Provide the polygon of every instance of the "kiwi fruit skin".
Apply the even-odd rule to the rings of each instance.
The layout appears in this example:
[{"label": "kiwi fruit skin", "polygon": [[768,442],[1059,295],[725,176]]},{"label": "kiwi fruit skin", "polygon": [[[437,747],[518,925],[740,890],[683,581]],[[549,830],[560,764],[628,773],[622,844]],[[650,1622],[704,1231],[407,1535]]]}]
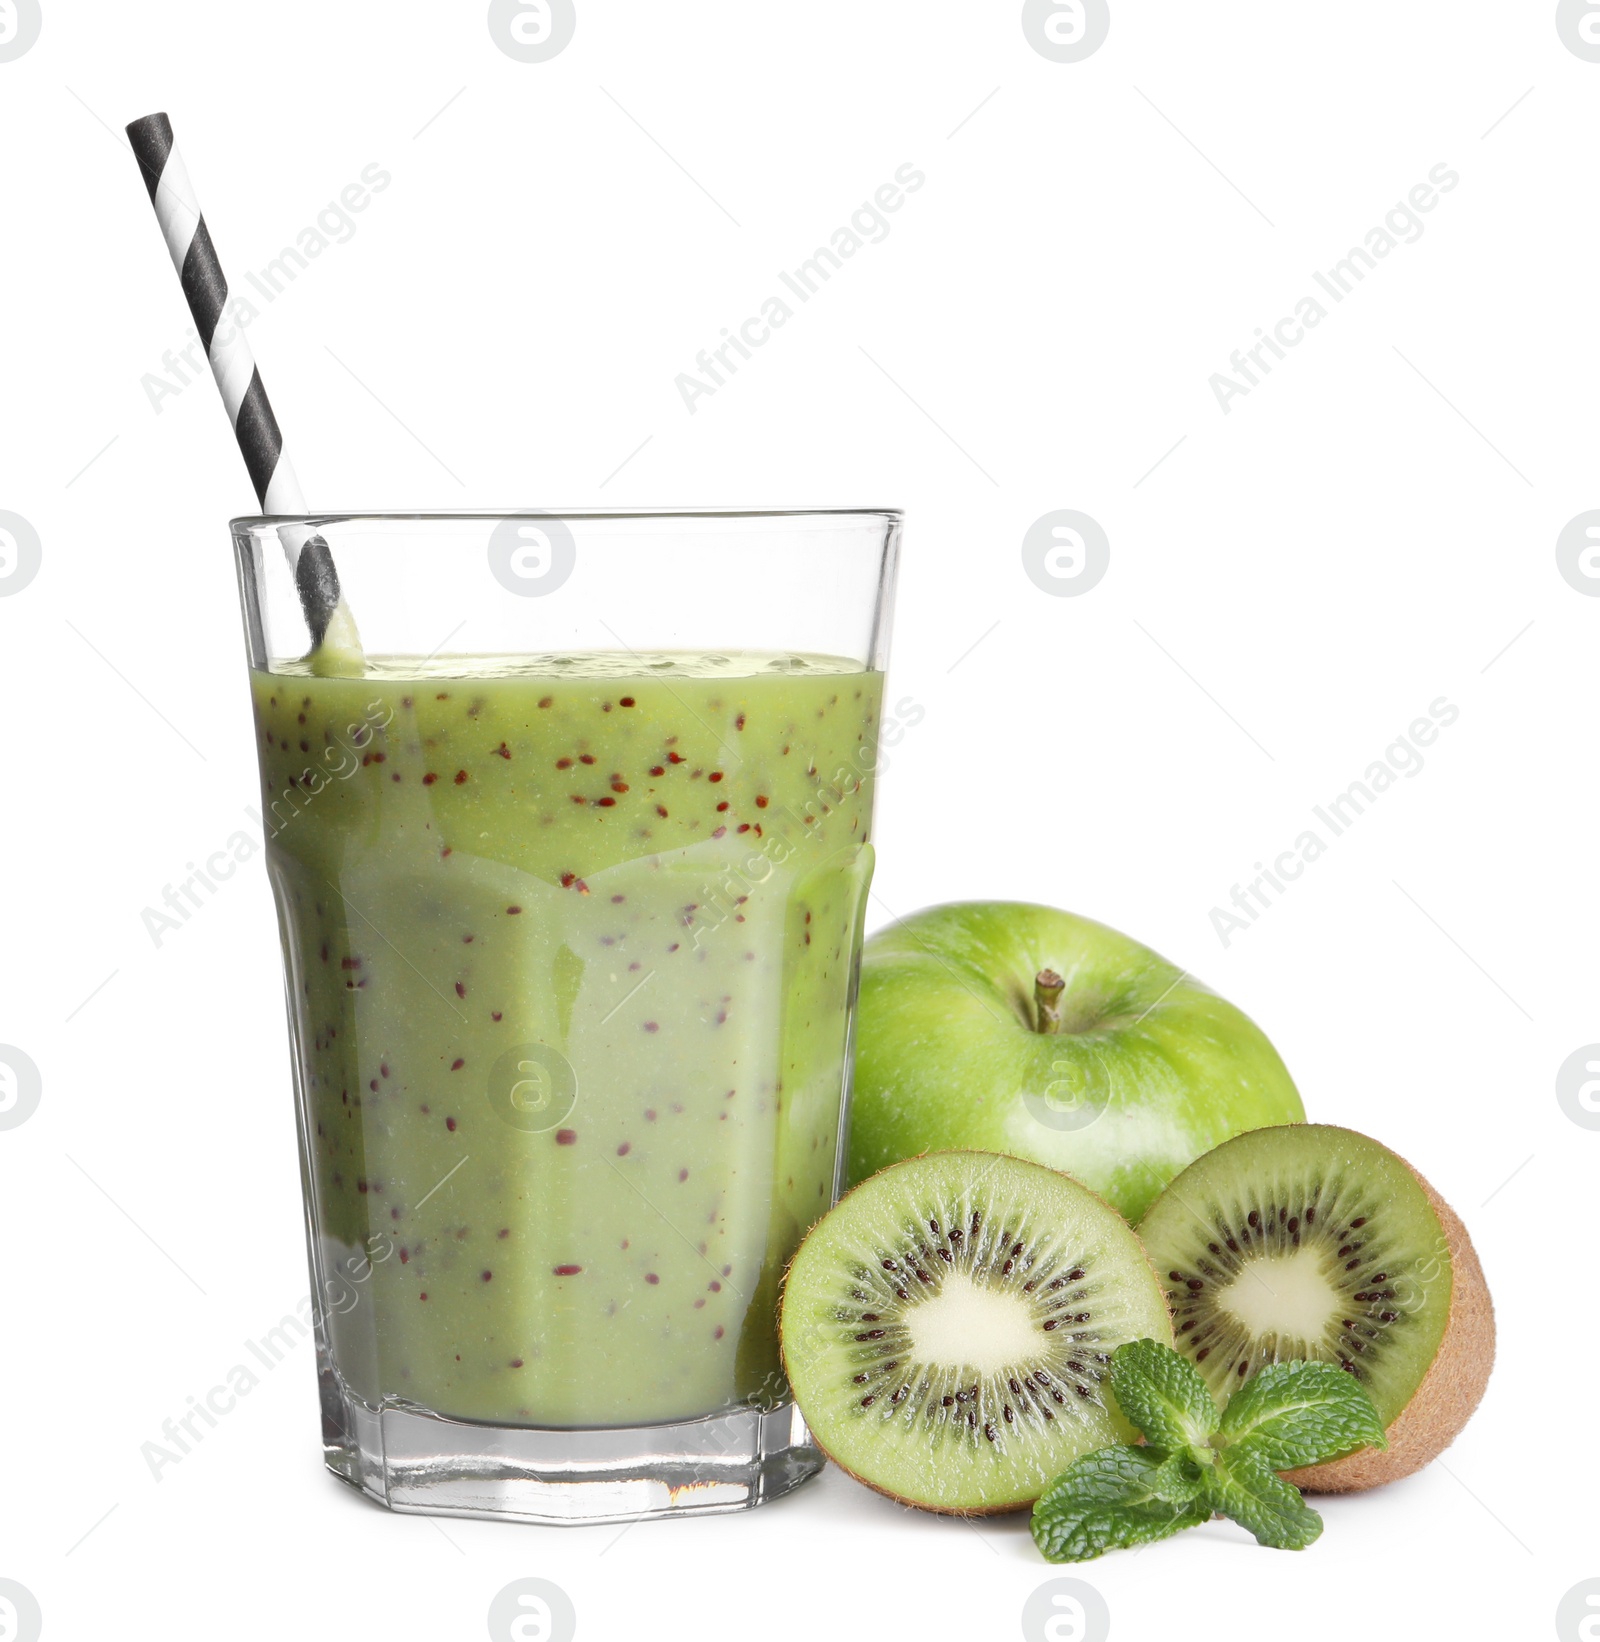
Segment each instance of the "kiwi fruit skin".
[{"label": "kiwi fruit skin", "polygon": [[1438,1352],[1413,1397],[1387,1430],[1387,1450],[1364,1449],[1338,1459],[1282,1473],[1295,1486],[1317,1493],[1359,1492],[1407,1477],[1427,1465],[1455,1440],[1483,1399],[1493,1367],[1496,1335],[1493,1304],[1478,1257],[1463,1222],[1421,1175],[1417,1176],[1443,1228],[1452,1271],[1451,1312]]},{"label": "kiwi fruit skin", "polygon": [[[1423,1177],[1406,1161],[1367,1135],[1333,1126],[1296,1124],[1236,1137],[1190,1167],[1214,1170],[1225,1153],[1243,1158],[1274,1134],[1292,1135],[1297,1130],[1351,1140],[1382,1154],[1412,1176],[1438,1225],[1437,1243],[1450,1278],[1448,1309],[1433,1357],[1407,1400],[1389,1419],[1386,1450],[1365,1449],[1313,1466],[1284,1472],[1286,1480],[1312,1493],[1358,1492],[1406,1477],[1421,1469],[1453,1442],[1482,1400],[1494,1362],[1495,1328],[1492,1302],[1478,1258],[1462,1221]],[[1168,1188],[1172,1201],[1185,1205],[1194,1192],[1184,1173]],[[1160,1199],[1140,1225],[1147,1243],[1155,1241]],[[1159,1266],[1164,1254],[1158,1246],[1151,1251]]]},{"label": "kiwi fruit skin", "polygon": [[[990,1500],[937,1498],[928,1490],[909,1493],[835,1450],[848,1445],[833,1438],[824,1415],[814,1420],[807,1405],[804,1331],[812,1321],[796,1301],[796,1285],[809,1279],[808,1269],[830,1222],[856,1199],[882,1189],[891,1177],[902,1177],[924,1165],[969,1162],[981,1170],[995,1166],[1032,1176],[1048,1191],[1064,1195],[1089,1216],[1126,1268],[1116,1279],[1136,1322],[1125,1338],[1155,1338],[1170,1346],[1172,1337],[1160,1281],[1143,1247],[1115,1208],[1077,1181],[1045,1166],[1004,1154],[954,1151],[927,1153],[889,1165],[852,1188],[810,1232],[787,1270],[780,1314],[780,1344],[792,1388],[816,1444],[839,1469],[872,1490],[903,1505],[937,1514],[962,1517],[998,1516],[1029,1509],[1052,1480],[1079,1455],[1112,1443],[1139,1440],[1117,1406],[1107,1376],[1101,1380],[1097,1434],[1081,1442],[1065,1441],[1045,1455],[1032,1485]],[[1062,1420],[1062,1434],[1072,1428]]]}]

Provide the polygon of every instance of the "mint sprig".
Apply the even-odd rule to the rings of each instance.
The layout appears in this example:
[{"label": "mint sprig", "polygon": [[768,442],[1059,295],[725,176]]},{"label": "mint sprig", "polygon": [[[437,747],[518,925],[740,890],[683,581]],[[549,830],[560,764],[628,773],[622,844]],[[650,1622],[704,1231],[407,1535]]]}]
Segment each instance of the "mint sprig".
[{"label": "mint sprig", "polygon": [[1213,1507],[1201,1496],[1180,1503],[1167,1497],[1161,1472],[1164,1462],[1148,1449],[1115,1445],[1079,1458],[1035,1506],[1031,1524],[1034,1537],[1046,1559],[1056,1563],[1089,1560],[1110,1549],[1128,1548],[1159,1540],[1205,1521],[1213,1514]]},{"label": "mint sprig", "polygon": [[1208,1496],[1217,1512],[1250,1531],[1261,1545],[1283,1549],[1303,1550],[1319,1537],[1324,1525],[1319,1513],[1305,1504],[1298,1489],[1280,1477],[1258,1454],[1228,1448],[1219,1452]]},{"label": "mint sprig", "polygon": [[1168,1347],[1147,1338],[1121,1346],[1111,1358],[1111,1389],[1126,1418],[1148,1439],[1143,1446],[1115,1445],[1081,1457],[1056,1480],[1034,1507],[1031,1530],[1041,1551],[1051,1562],[1087,1561],[1110,1550],[1151,1543],[1220,1515],[1236,1521],[1267,1547],[1302,1550],[1321,1534],[1322,1521],[1278,1471],[1322,1462],[1364,1447],[1387,1447],[1381,1420],[1365,1390],[1349,1374],[1326,1363],[1292,1362],[1266,1365],[1240,1387],[1219,1417],[1206,1383],[1189,1361]]},{"label": "mint sprig", "polygon": [[1208,1387],[1193,1365],[1176,1351],[1148,1338],[1122,1345],[1113,1355],[1111,1372],[1113,1391],[1126,1418],[1152,1443],[1171,1450],[1204,1445],[1217,1426],[1217,1408]]},{"label": "mint sprig", "polygon": [[1349,1373],[1329,1363],[1299,1361],[1269,1364],[1260,1369],[1231,1397],[1217,1429],[1230,1448],[1251,1450],[1275,1470],[1315,1464],[1366,1446],[1386,1447],[1383,1429],[1369,1395]]}]

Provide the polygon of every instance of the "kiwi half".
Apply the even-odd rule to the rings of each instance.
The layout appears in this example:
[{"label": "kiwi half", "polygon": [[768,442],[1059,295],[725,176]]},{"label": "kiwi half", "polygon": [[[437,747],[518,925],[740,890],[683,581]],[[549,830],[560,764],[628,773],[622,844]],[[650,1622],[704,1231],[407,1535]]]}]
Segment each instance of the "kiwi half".
[{"label": "kiwi half", "polygon": [[887,1168],[854,1188],[808,1235],[790,1265],[781,1308],[782,1349],[794,1395],[820,1447],[849,1474],[902,1503],[949,1514],[990,1514],[1027,1507],[1079,1455],[1134,1435],[1115,1406],[1106,1377],[1111,1352],[1130,1339],[1172,1337],[1162,1288],[1137,1238],[1118,1213],[1076,1181],[1039,1165],[989,1152],[945,1152],[914,1158]]},{"label": "kiwi half", "polygon": [[1174,1179],[1143,1220],[1139,1232],[1167,1289],[1178,1347],[1197,1365],[1221,1405],[1255,1368],[1272,1361],[1303,1359],[1334,1362],[1355,1376],[1369,1393],[1388,1432],[1388,1450],[1367,1450],[1286,1474],[1296,1485],[1322,1492],[1354,1491],[1405,1476],[1426,1464],[1453,1441],[1481,1400],[1494,1359],[1494,1312],[1477,1258],[1460,1220],[1402,1158],[1372,1139],[1337,1126],[1291,1125],[1248,1132],[1207,1153]]}]

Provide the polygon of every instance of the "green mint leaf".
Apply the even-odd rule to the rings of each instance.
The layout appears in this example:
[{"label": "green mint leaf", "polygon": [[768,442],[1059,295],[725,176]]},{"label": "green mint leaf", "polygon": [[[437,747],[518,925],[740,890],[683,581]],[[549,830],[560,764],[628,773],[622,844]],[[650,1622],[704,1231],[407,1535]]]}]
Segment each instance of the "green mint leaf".
[{"label": "green mint leaf", "polygon": [[1367,1392],[1347,1371],[1324,1362],[1285,1362],[1263,1366],[1229,1401],[1218,1428],[1230,1449],[1253,1453],[1274,1470],[1314,1464],[1369,1446],[1382,1449],[1387,1446],[1383,1425]]},{"label": "green mint leaf", "polygon": [[1139,1503],[1156,1496],[1154,1482],[1168,1456],[1166,1449],[1152,1446],[1113,1445],[1082,1456],[1073,1462],[1046,1491],[1041,1503],[1058,1495],[1070,1495],[1085,1502],[1106,1503]]},{"label": "green mint leaf", "polygon": [[1162,1540],[1208,1521],[1213,1514],[1211,1505],[1201,1502],[1185,1506],[1158,1504],[1143,1507],[1088,1503],[1065,1499],[1044,1512],[1036,1505],[1032,1524],[1034,1539],[1045,1559],[1056,1564],[1092,1560],[1111,1550],[1129,1549]]},{"label": "green mint leaf", "polygon": [[1036,1543],[1048,1562],[1089,1561],[1108,1550],[1127,1548],[1163,1539],[1209,1519],[1213,1508],[1205,1497],[1177,1505],[1161,1497],[1157,1479],[1168,1457],[1161,1449],[1115,1446],[1079,1458],[1055,1481],[1035,1506],[1030,1526]]},{"label": "green mint leaf", "polygon": [[1207,1496],[1214,1509],[1243,1526],[1265,1547],[1302,1550],[1318,1538],[1324,1526],[1321,1517],[1304,1503],[1298,1490],[1283,1480],[1261,1454],[1231,1447],[1218,1453],[1216,1466],[1210,1476]]},{"label": "green mint leaf", "polygon": [[1184,1505],[1197,1501],[1206,1488],[1210,1464],[1199,1462],[1192,1450],[1177,1450],[1162,1461],[1151,1478],[1151,1486],[1161,1499],[1173,1505]]},{"label": "green mint leaf", "polygon": [[1169,1448],[1204,1446],[1217,1427],[1217,1409],[1207,1386],[1193,1365],[1171,1348],[1148,1338],[1121,1345],[1111,1356],[1110,1385],[1124,1416],[1153,1443]]}]

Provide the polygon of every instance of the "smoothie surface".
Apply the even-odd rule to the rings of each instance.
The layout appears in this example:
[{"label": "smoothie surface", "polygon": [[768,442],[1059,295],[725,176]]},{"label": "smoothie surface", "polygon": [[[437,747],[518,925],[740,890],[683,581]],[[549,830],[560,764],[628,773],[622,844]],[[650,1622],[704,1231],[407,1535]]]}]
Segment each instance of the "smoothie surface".
[{"label": "smoothie surface", "polygon": [[839,657],[721,652],[368,658],[360,677],[319,677],[302,661],[252,673],[270,868],[284,932],[318,1286],[353,1260],[371,1262],[348,1309],[328,1309],[326,1333],[336,1372],[368,1404],[403,1403],[459,1418],[538,1426],[635,1425],[697,1417],[784,1395],[774,1336],[777,1281],[800,1236],[833,1199],[859,932],[871,869],[870,826],[883,678]]}]

